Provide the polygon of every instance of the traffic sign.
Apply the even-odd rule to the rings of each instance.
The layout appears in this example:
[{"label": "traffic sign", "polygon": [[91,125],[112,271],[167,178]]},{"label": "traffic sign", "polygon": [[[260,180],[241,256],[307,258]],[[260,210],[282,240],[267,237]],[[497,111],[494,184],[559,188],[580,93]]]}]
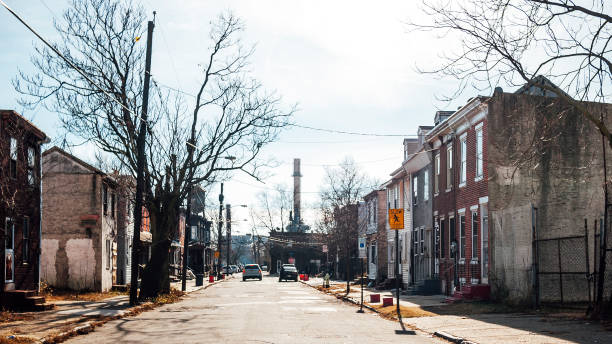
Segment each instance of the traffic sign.
[{"label": "traffic sign", "polygon": [[359,238],[358,239],[358,246],[359,258],[366,258],[366,239],[365,237],[361,237]]},{"label": "traffic sign", "polygon": [[214,253],[214,257],[217,258],[219,258],[220,254],[220,252],[219,251],[215,251]]},{"label": "traffic sign", "polygon": [[389,209],[388,213],[389,217],[388,222],[389,220],[390,229],[396,230],[403,229],[404,229],[404,222],[403,209]]}]

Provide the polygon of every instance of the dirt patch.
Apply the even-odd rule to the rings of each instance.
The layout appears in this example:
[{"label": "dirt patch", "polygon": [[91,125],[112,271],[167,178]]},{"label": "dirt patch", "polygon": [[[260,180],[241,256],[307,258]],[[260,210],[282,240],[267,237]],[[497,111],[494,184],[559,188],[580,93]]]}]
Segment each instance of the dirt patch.
[{"label": "dirt patch", "polygon": [[1,336],[3,337],[0,337],[0,344],[29,344],[34,343],[37,341],[35,339],[20,337],[9,338],[5,336]]},{"label": "dirt patch", "polygon": [[[400,305],[400,310],[402,318],[427,317],[433,316],[437,316],[439,314],[434,313],[424,310],[419,307],[405,307]],[[397,306],[395,305],[383,307],[382,305],[375,305],[367,304],[371,307],[377,311],[384,318],[392,320],[397,320]]]}]

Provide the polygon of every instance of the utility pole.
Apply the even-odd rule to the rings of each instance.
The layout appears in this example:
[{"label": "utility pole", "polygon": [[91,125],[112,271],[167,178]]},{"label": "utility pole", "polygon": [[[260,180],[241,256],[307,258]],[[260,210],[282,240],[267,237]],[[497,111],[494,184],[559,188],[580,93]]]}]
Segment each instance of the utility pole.
[{"label": "utility pole", "polygon": [[223,221],[222,217],[223,213],[223,203],[224,199],[223,192],[223,183],[221,183],[221,188],[219,196],[219,206],[218,229],[218,241],[217,250],[219,253],[217,259],[217,273],[219,277],[222,272],[221,271],[221,257],[222,237],[222,233]]},{"label": "utility pole", "polygon": [[400,285],[399,262],[399,230],[395,230],[395,268],[396,290],[396,307],[398,318],[401,322],[400,303]]},{"label": "utility pole", "polygon": [[226,219],[227,223],[226,227],[227,245],[227,266],[231,265],[230,264],[231,246],[231,206],[230,204],[226,204]]},{"label": "utility pole", "polygon": [[[186,276],[188,260],[189,256],[188,251],[189,243],[191,235],[191,209],[192,197],[193,185],[190,183],[187,199],[187,203],[185,221],[185,228],[183,253],[182,276],[182,291],[185,292],[186,290]],[[189,144],[188,149],[190,148],[193,149]]]},{"label": "utility pole", "polygon": [[131,266],[132,266],[131,272],[130,305],[136,305],[138,302],[138,285],[140,242],[140,232],[142,223],[142,219],[144,182],[144,168],[146,163],[145,150],[148,110],[149,91],[153,33],[155,16],[156,12],[154,10],[153,15],[153,21],[148,21],[148,26],[145,69],[143,92],[142,114],[140,120],[139,133],[137,139],[137,159],[135,207],[134,214],[134,230],[132,248]]}]

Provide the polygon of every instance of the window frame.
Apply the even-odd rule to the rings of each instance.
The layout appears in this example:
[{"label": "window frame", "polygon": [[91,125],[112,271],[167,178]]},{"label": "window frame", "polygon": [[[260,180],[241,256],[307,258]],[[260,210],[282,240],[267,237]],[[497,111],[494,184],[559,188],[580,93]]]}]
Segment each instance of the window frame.
[{"label": "window frame", "polygon": [[434,163],[434,193],[436,196],[439,192],[440,178],[440,154],[439,152],[435,154]]},{"label": "window frame", "polygon": [[413,190],[413,204],[416,205],[418,204],[418,175],[415,175],[413,178],[413,184],[412,182]]},{"label": "window frame", "polygon": [[459,187],[465,186],[467,182],[467,133],[466,133],[460,136],[460,170]]},{"label": "window frame", "polygon": [[446,180],[446,187],[447,191],[451,190],[453,186],[454,182],[453,173],[453,147],[451,146],[447,146],[447,151],[446,156],[447,160],[446,173],[447,173]]},{"label": "window frame", "polygon": [[15,179],[17,178],[17,173],[18,151],[18,144],[17,139],[11,136],[10,135],[9,142],[9,174],[10,178]]},{"label": "window frame", "polygon": [[465,260],[466,248],[466,232],[465,213],[463,212],[464,213],[459,213],[459,237],[460,235],[459,242],[459,257],[460,261],[461,261]]},{"label": "window frame", "polygon": [[429,171],[426,169],[423,173],[424,178],[423,187],[424,187],[423,198],[424,201],[428,201],[429,199]]},{"label": "window frame", "polygon": [[475,127],[476,138],[476,149],[475,153],[476,167],[476,174],[475,181],[481,180],[483,177],[483,137],[484,139],[483,132],[483,126],[482,122]]},{"label": "window frame", "polygon": [[104,183],[102,189],[103,207],[103,214],[106,215],[108,214],[108,186],[105,184]]},{"label": "window frame", "polygon": [[472,214],[471,221],[472,221],[471,225],[472,237],[472,253],[471,255],[472,261],[478,261],[478,242],[479,244],[478,238],[479,240],[478,231],[478,224],[479,220],[478,211],[473,209]]}]

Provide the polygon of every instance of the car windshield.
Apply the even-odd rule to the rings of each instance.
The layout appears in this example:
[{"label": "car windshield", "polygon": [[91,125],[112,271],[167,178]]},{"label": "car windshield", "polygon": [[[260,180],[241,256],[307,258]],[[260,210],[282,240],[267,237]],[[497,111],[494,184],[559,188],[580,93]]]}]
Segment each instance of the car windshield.
[{"label": "car windshield", "polygon": [[286,265],[282,267],[284,268],[283,269],[287,271],[297,271],[296,267],[291,265]]},{"label": "car windshield", "polygon": [[256,265],[249,265],[245,266],[245,269],[250,269],[248,270],[254,269],[252,270],[257,270],[260,268]]}]

